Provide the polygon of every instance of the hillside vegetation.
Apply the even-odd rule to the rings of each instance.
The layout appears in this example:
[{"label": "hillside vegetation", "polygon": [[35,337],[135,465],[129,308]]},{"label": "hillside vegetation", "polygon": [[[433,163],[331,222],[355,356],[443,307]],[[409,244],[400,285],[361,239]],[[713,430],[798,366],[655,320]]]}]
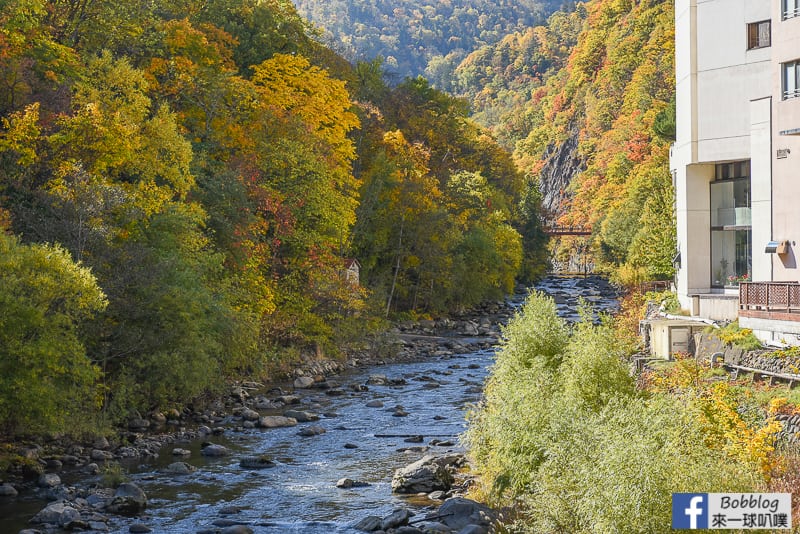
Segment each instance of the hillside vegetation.
[{"label": "hillside vegetation", "polygon": [[546,17],[562,4],[562,0],[446,0],[442,1],[420,0],[405,0],[401,2],[390,0],[295,0],[298,11],[322,29],[321,40],[352,61],[363,60],[370,61],[377,57],[385,58],[387,70],[400,78],[423,75],[441,89],[449,89],[448,84],[440,85],[464,57],[481,46],[499,41],[508,34],[542,23]]},{"label": "hillside vegetation", "polygon": [[[593,230],[591,245],[596,263],[623,281],[670,278],[673,272],[671,261],[676,248],[672,207],[672,186],[668,166],[668,151],[674,132],[674,53],[673,2],[668,0],[594,0],[578,4],[576,11],[552,14],[547,25],[517,33],[471,54],[456,69],[453,83],[457,92],[471,101],[477,120],[490,126],[500,141],[515,150],[515,160],[524,172],[538,182],[551,220],[574,226],[590,226]],[[575,248],[574,237],[560,241],[563,253]]]},{"label": "hillside vegetation", "polygon": [[[108,422],[187,402],[223,385],[224,378],[275,376],[308,352],[336,354],[347,342],[363,337],[387,315],[440,313],[509,292],[521,268],[532,277],[545,267],[532,243],[541,242],[537,199],[511,160],[486,131],[471,121],[463,104],[417,79],[391,88],[384,82],[379,61],[354,65],[307,37],[308,27],[288,0],[226,0],[167,2],[76,2],[34,0],[0,2],[0,263],[0,301],[9,313],[0,314],[0,362],[4,386],[0,392],[0,431],[5,435],[50,431],[82,432],[96,414]],[[348,257],[362,261],[361,285],[349,282],[342,272]]]}]

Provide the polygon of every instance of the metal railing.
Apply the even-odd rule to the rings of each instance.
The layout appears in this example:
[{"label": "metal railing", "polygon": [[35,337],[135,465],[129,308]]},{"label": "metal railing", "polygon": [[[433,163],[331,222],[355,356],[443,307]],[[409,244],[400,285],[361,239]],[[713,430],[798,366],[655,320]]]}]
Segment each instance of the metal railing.
[{"label": "metal railing", "polygon": [[749,311],[766,312],[777,312],[797,314],[800,320],[800,283],[796,282],[739,282],[739,305],[740,313]]}]

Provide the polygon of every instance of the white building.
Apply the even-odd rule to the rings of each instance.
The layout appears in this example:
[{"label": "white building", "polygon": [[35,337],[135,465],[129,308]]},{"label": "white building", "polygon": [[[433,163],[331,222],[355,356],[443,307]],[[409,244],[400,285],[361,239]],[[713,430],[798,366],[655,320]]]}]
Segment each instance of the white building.
[{"label": "white building", "polygon": [[675,0],[677,138],[672,150],[671,163],[676,189],[677,227],[680,252],[677,288],[681,304],[695,315],[715,319],[740,319],[740,325],[753,328],[762,339],[800,343],[800,270],[797,263],[800,256],[800,0]]}]

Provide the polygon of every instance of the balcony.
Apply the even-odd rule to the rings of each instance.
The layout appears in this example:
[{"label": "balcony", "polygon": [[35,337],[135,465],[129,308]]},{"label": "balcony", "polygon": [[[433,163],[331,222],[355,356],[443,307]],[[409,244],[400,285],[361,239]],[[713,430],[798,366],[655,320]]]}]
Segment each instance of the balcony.
[{"label": "balcony", "polygon": [[740,282],[739,287],[739,317],[777,321],[783,321],[800,322],[800,283],[796,282]]}]

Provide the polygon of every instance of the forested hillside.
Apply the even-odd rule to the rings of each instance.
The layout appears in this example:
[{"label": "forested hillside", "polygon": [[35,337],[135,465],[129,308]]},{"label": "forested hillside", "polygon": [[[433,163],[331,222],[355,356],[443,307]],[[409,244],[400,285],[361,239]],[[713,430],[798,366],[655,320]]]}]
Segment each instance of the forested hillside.
[{"label": "forested hillside", "polygon": [[[472,53],[457,68],[454,75],[455,91],[471,100],[477,120],[490,126],[503,143],[515,149],[515,160],[524,172],[539,182],[550,220],[593,228],[592,246],[596,262],[625,281],[669,277],[672,273],[671,261],[675,248],[672,214],[672,186],[668,166],[668,150],[674,131],[673,2],[666,0],[595,0],[580,4],[573,13],[555,13],[546,25],[506,37],[500,42]],[[562,253],[575,246],[574,239],[562,241]]]},{"label": "forested hillside", "polygon": [[[559,0],[447,0],[443,1],[417,0],[399,2],[392,0],[294,0],[299,12],[321,28],[323,41],[352,61],[384,57],[388,71],[402,78],[423,75],[438,88],[450,90],[449,81],[453,70],[464,57],[481,46],[499,41],[507,35],[542,23],[546,17],[565,2]],[[574,6],[574,2],[565,3]]]},{"label": "forested hillside", "polygon": [[[416,79],[391,88],[384,83],[379,61],[352,65],[306,36],[309,30],[290,2],[253,0],[90,2],[30,0],[0,3],[0,307],[0,349],[0,433],[83,430],[74,420],[95,412],[107,421],[186,402],[222,384],[221,377],[266,377],[308,351],[334,352],[385,316],[398,313],[434,313],[467,306],[508,292],[521,270],[531,276],[543,270],[537,196],[506,152],[469,118],[464,104]],[[362,262],[361,284],[353,284],[342,271],[352,257]]]}]

